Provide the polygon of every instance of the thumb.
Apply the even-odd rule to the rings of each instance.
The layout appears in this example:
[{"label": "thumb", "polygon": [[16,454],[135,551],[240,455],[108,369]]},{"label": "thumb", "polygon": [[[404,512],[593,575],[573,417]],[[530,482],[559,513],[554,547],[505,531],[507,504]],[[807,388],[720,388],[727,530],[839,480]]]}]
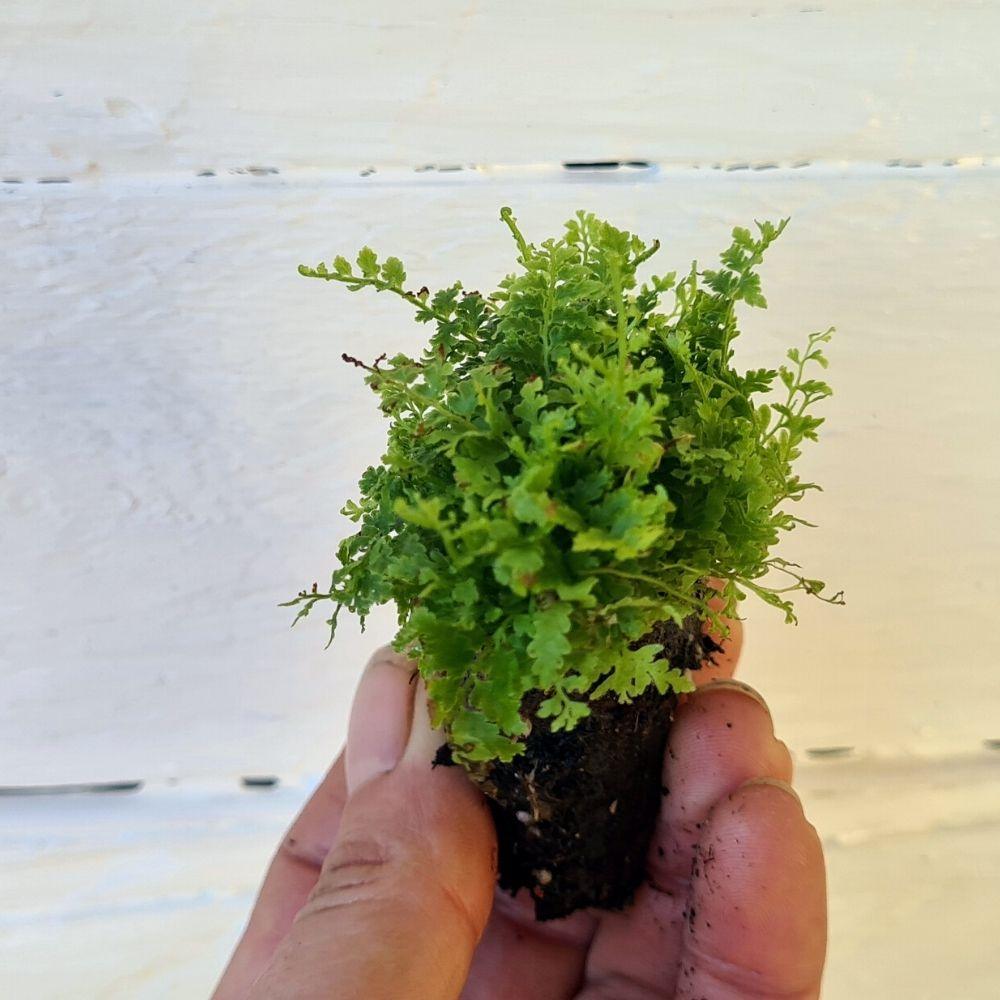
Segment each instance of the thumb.
[{"label": "thumb", "polygon": [[[462,991],[474,950],[487,921],[493,897],[496,862],[495,835],[486,803],[460,768],[431,766],[443,738],[430,727],[423,683],[416,684],[412,726],[402,757],[390,771],[373,775],[351,790],[335,841],[312,894],[250,996],[257,1000],[298,998],[453,1000]],[[352,717],[351,737],[361,721]]]}]

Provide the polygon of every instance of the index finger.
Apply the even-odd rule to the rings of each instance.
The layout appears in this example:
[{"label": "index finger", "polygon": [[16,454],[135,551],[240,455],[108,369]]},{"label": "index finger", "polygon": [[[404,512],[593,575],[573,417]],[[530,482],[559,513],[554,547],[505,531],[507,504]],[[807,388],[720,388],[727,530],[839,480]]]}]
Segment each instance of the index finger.
[{"label": "index finger", "polygon": [[826,899],[824,859],[819,836],[804,816],[800,802],[786,783],[765,777],[747,783],[725,801],[717,803],[703,829],[686,915],[677,998],[710,997],[729,1000],[752,996],[761,1000],[793,997],[808,1000],[819,998],[826,946]]},{"label": "index finger", "polygon": [[336,839],[347,794],[344,755],[342,751],[284,837],[270,865],[248,924],[213,995],[213,1000],[236,1000],[243,997],[266,967],[279,943],[285,938],[297,914],[305,904],[316,883],[324,861]]}]

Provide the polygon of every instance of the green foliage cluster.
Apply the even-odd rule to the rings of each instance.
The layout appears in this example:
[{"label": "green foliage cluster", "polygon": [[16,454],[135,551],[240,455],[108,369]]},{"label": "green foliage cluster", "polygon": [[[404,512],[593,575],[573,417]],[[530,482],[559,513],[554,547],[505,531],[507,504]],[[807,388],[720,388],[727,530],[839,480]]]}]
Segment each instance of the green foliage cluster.
[{"label": "green foliage cluster", "polygon": [[[749,590],[794,620],[789,595],[798,590],[819,596],[824,586],[770,553],[781,532],[805,523],[786,509],[816,487],[792,472],[804,441],[814,439],[821,422],[812,409],[831,389],[809,373],[827,364],[822,349],[831,332],[814,333],[780,368],[737,372],[732,366],[737,304],[765,307],[756,268],[786,223],[736,229],[718,269],[636,278],[637,268],[659,248],[580,211],[561,235],[535,246],[526,241],[509,209],[500,212],[516,243],[518,268],[488,297],[454,284],[435,293],[407,291],[404,265],[364,247],[353,264],[343,257],[299,272],[307,276],[397,294],[434,330],[421,357],[381,357],[371,366],[344,355],[363,370],[389,421],[387,453],[360,478],[360,497],[343,510],[359,527],[343,543],[328,592],[302,592],[294,601],[302,618],[321,600],[335,603],[331,631],[343,606],[363,618],[376,605],[395,601],[400,624],[394,645],[417,660],[436,714],[464,762],[512,758],[530,725],[521,713],[522,697],[532,689],[544,693],[539,712],[556,729],[572,727],[589,712],[588,701],[612,693],[625,701],[648,689],[685,691],[691,682],[650,644],[635,646],[655,622],[698,615],[718,623]],[[722,611],[708,608],[710,578],[721,581]],[[784,574],[788,586],[772,587],[762,579],[774,570]],[[779,400],[763,402],[774,388]]]}]

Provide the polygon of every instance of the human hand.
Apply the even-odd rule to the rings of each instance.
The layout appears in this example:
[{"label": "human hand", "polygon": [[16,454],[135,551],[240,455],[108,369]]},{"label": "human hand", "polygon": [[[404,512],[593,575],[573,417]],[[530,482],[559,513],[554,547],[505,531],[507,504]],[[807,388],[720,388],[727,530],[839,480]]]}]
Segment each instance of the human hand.
[{"label": "human hand", "polygon": [[412,665],[389,651],[378,652],[365,671],[352,711],[347,746],[278,848],[245,933],[215,993],[215,998],[364,998],[368,1000],[556,1000],[651,1000],[655,998],[817,998],[826,939],[825,875],[820,843],[789,786],[792,762],[786,747],[774,737],[770,714],[757,693],[731,679],[740,643],[737,629],[716,666],[700,670],[700,688],[678,708],[664,765],[665,798],[649,854],[648,879],[626,912],[580,912],[562,921],[536,923],[529,897],[495,893],[495,836],[486,803],[458,768],[429,767],[442,738],[430,729],[422,685],[412,682]]}]

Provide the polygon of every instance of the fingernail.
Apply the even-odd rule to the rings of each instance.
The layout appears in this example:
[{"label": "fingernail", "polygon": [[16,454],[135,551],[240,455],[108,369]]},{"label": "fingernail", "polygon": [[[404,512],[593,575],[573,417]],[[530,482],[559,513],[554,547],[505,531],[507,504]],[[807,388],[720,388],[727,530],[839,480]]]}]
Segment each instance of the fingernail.
[{"label": "fingernail", "polygon": [[406,760],[422,766],[430,766],[441,746],[446,743],[446,738],[440,730],[434,728],[431,723],[427,692],[423,679],[419,678],[416,684],[411,731],[404,755]]},{"label": "fingernail", "polygon": [[392,771],[402,758],[408,738],[412,710],[413,688],[410,682],[413,665],[398,655],[379,652],[371,661],[364,672],[352,705],[345,756],[345,770],[348,795],[376,776]]},{"label": "fingernail", "polygon": [[753,688],[739,680],[723,678],[711,681],[707,684],[699,688],[688,697],[693,698],[702,697],[714,691],[725,690],[738,692],[750,698],[759,704],[765,711],[772,722],[773,729],[773,717],[768,705],[761,695]]},{"label": "fingernail", "polygon": [[785,782],[769,777],[757,777],[746,782],[741,786],[741,790],[746,788],[762,786],[775,788],[783,792],[794,800],[802,809],[802,801],[798,794],[792,786]]}]

